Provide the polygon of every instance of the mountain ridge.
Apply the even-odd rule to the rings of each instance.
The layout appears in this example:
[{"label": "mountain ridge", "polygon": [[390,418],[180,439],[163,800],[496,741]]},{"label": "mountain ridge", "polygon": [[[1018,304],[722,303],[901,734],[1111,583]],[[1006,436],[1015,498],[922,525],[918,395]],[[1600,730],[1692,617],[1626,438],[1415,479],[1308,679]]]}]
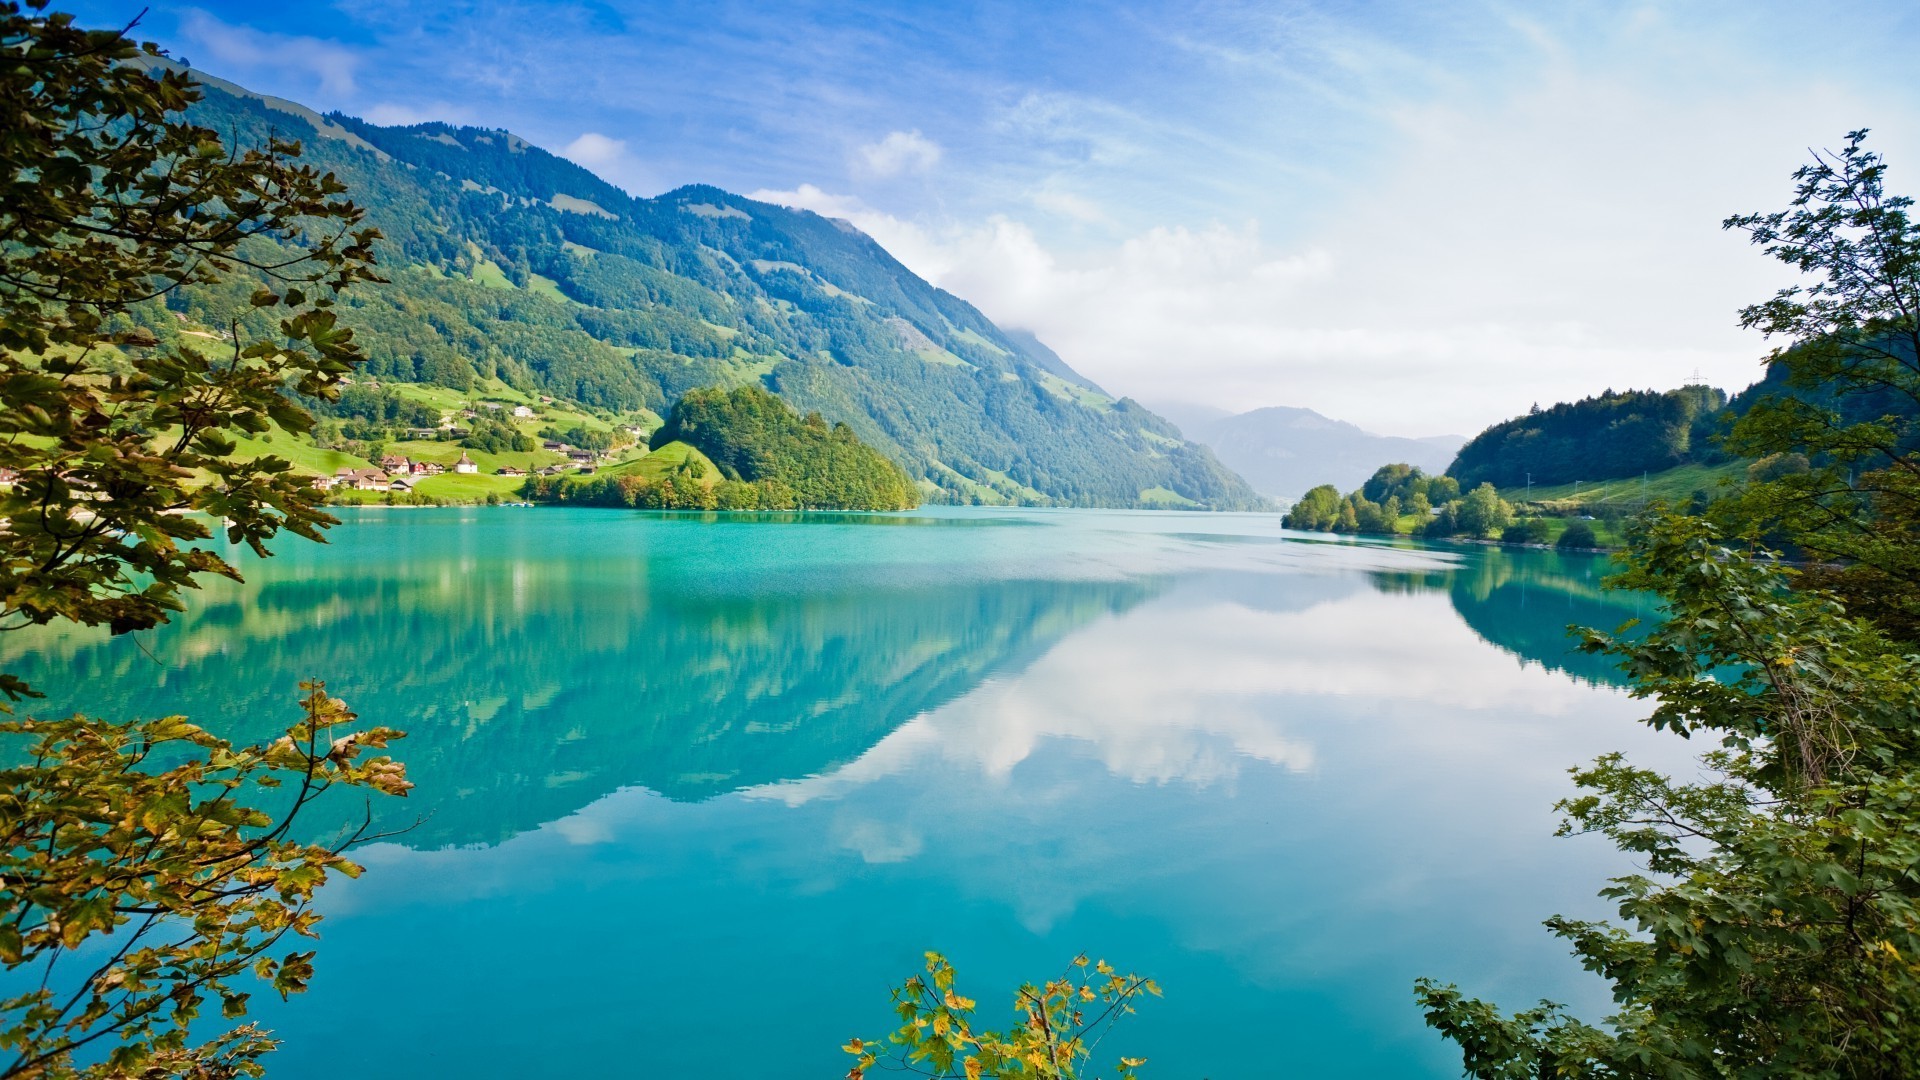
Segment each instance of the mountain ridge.
[{"label": "mountain ridge", "polygon": [[[486,378],[606,409],[662,411],[695,386],[759,383],[804,411],[843,423],[906,467],[930,500],[1051,505],[1257,507],[1261,498],[1206,450],[1134,400],[1110,396],[1031,336],[1004,331],[967,302],[926,282],[849,224],[695,183],[642,199],[504,130],[433,123],[389,127],[270,98],[196,72],[206,93],[194,118],[233,141],[255,146],[271,135],[302,139],[310,162],[339,175],[387,238],[380,247],[390,283],[349,294],[341,309],[368,347],[370,377],[459,387]],[[176,316],[221,326],[243,297],[201,288],[167,298]]]}]

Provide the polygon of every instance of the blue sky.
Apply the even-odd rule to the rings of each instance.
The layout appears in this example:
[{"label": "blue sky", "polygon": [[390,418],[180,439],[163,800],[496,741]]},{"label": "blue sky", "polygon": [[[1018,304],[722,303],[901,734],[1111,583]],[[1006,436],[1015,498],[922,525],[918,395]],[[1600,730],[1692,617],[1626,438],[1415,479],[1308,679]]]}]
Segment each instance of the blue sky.
[{"label": "blue sky", "polygon": [[[1786,279],[1717,225],[1730,212],[1779,206],[1805,150],[1867,125],[1893,165],[1893,186],[1920,191],[1920,85],[1909,65],[1920,23],[1910,4],[1356,2],[753,4],[379,2],[174,4],[154,1],[141,30],[204,69],[263,91],[389,123],[436,119],[511,129],[644,196],[699,181],[852,219],[916,270],[1007,323],[1032,328],[1073,363],[1117,392],[1233,408],[1298,404],[1394,434],[1465,433],[1529,406],[1621,386],[1675,386],[1696,368],[1722,386],[1751,382],[1766,344],[1736,329],[1734,312]],[[88,0],[72,8],[94,23],[131,18],[141,5]]]}]

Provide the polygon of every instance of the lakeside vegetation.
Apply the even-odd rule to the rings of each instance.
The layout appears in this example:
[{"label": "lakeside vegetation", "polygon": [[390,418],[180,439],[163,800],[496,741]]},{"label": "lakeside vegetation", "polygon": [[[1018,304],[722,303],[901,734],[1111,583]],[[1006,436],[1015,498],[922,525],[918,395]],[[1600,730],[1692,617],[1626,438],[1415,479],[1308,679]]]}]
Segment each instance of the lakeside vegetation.
[{"label": "lakeside vegetation", "polygon": [[1383,466],[1360,488],[1343,496],[1331,484],[1312,489],[1283,516],[1283,525],[1293,529],[1360,535],[1421,537],[1427,539],[1495,540],[1504,543],[1586,549],[1616,546],[1620,538],[1621,509],[1605,504],[1596,507],[1605,517],[1597,517],[1580,503],[1524,503],[1518,508],[1487,481],[1462,495],[1458,482],[1451,476],[1430,477],[1417,467],[1400,463]]}]

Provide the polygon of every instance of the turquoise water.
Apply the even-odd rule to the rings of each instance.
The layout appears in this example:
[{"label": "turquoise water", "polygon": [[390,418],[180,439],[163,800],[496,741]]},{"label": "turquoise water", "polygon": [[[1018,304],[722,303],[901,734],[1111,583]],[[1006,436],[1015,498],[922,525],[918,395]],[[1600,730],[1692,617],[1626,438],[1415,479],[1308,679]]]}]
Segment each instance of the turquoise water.
[{"label": "turquoise water", "polygon": [[[1484,548],[1429,550],[1284,535],[1269,515],[949,510],[902,515],[708,519],[588,510],[502,509],[353,511],[325,547],[287,540],[274,560],[246,560],[247,583],[210,586],[173,626],[127,640],[76,632],[0,642],[0,665],[58,692],[45,708],[118,716],[180,712],[235,738],[264,738],[291,721],[296,682],[319,675],[369,721],[402,726],[414,797],[374,804],[380,825],[410,831],[361,852],[367,876],[328,887],[314,990],[259,1014],[284,1040],[274,1077],[839,1076],[846,1037],[885,1031],[888,990],[937,947],[994,1020],[1020,980],[1046,978],[1081,950],[1156,977],[1167,991],[1107,1041],[1161,1078],[1458,1076],[1458,1057],[1424,1028],[1409,989],[1417,975],[1439,975],[1516,1007],[1547,996],[1604,1016],[1605,993],[1537,923],[1551,913],[1604,914],[1594,889],[1628,864],[1598,840],[1551,838],[1568,766],[1616,748],[1656,766],[1683,762],[1687,745],[1646,731],[1604,662],[1567,652],[1566,623],[1612,625],[1646,612],[1637,597],[1600,592],[1603,559]],[[324,807],[317,833],[362,812],[359,803]]]}]

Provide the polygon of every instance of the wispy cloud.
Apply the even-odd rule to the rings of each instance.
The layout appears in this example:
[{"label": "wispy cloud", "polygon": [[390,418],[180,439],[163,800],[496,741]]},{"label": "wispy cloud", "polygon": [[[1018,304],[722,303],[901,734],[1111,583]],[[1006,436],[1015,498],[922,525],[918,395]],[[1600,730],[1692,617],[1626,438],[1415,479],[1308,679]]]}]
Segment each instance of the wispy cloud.
[{"label": "wispy cloud", "polygon": [[[351,95],[356,89],[355,76],[362,60],[358,53],[336,42],[310,36],[270,32],[225,22],[204,10],[188,9],[181,13],[179,26],[182,36],[198,55],[188,57],[196,63],[239,78],[268,67],[303,71],[317,78],[319,91],[331,95]],[[210,65],[203,62],[208,58],[215,62]]]},{"label": "wispy cloud", "polygon": [[889,178],[907,174],[924,174],[933,169],[942,159],[943,148],[916,129],[909,131],[893,131],[879,141],[860,147],[855,158],[855,172],[878,178]]}]

